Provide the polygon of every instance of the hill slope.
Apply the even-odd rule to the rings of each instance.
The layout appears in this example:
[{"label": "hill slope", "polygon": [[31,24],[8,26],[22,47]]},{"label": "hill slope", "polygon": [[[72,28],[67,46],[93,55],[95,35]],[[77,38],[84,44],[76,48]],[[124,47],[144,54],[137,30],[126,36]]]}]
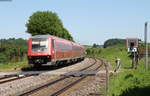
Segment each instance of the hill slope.
[{"label": "hill slope", "polygon": [[119,45],[112,46],[105,48],[101,48],[100,47],[101,51],[100,53],[96,53],[90,54],[90,56],[99,57],[106,59],[113,67],[114,69],[115,67],[115,57],[117,57],[121,59],[121,72],[118,73],[112,76],[110,79],[109,96],[150,96],[150,77],[150,71],[145,71],[144,66],[144,60],[142,59],[140,60],[139,65],[137,70],[133,69],[131,69],[131,62],[130,55],[125,47],[126,46],[121,44]]}]

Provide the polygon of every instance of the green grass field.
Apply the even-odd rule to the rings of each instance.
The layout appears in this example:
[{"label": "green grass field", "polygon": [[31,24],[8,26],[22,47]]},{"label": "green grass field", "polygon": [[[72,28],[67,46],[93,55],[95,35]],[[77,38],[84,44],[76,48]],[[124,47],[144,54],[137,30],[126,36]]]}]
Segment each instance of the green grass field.
[{"label": "green grass field", "polygon": [[121,68],[120,72],[115,74],[111,77],[110,76],[109,91],[109,96],[150,96],[150,71],[145,71],[144,61],[142,58],[139,62],[139,65],[137,69],[137,70],[131,68],[131,59],[129,57],[130,54],[127,51],[127,50],[124,45],[115,45],[117,46],[106,47],[108,48],[103,48],[99,54],[89,54],[90,57],[94,56],[95,57],[99,57],[103,58],[109,62],[110,62],[112,69],[112,71],[115,67],[115,57],[117,57],[121,59]]},{"label": "green grass field", "polygon": [[137,70],[133,69],[133,70],[126,69],[123,71],[114,75],[110,78],[110,83],[109,96],[150,96],[150,71],[148,71],[146,72],[144,68],[144,63],[142,59],[140,62]]},{"label": "green grass field", "polygon": [[127,50],[124,45],[117,45],[115,46],[108,47],[106,48],[102,48],[104,49],[100,48],[101,49],[102,49],[100,53],[98,54],[92,54],[88,55],[91,57],[94,56],[95,57],[99,57],[103,58],[109,62],[110,62],[112,67],[114,68],[115,66],[115,57],[117,57],[121,59],[121,66],[124,68],[130,68],[131,66],[131,61],[129,57],[130,54],[127,52]]},{"label": "green grass field", "polygon": [[28,66],[27,60],[22,60],[24,61],[15,62],[11,62],[3,64],[0,64],[0,71],[8,71],[6,72],[11,71],[19,71],[23,68],[24,68]]}]

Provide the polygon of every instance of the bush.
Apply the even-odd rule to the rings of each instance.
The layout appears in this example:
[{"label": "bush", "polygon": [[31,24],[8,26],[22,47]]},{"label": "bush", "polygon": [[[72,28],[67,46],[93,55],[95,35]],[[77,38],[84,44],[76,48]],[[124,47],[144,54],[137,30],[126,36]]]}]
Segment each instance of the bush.
[{"label": "bush", "polygon": [[2,63],[12,61],[20,61],[21,60],[26,56],[27,52],[27,40],[19,39],[9,38],[11,39],[1,39],[0,42],[1,42],[0,51],[1,52],[0,55],[0,63]]},{"label": "bush", "polygon": [[112,46],[120,44],[124,44],[125,46],[125,40],[123,39],[110,39],[104,42],[104,48],[109,47],[107,46]]},{"label": "bush", "polygon": [[7,61],[7,58],[4,54],[0,53],[0,63],[3,63]]}]

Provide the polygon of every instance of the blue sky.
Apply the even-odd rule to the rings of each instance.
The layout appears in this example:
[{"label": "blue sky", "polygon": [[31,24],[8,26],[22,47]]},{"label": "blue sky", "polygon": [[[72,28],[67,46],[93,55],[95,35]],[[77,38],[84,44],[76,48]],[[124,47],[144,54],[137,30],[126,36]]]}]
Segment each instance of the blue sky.
[{"label": "blue sky", "polygon": [[[13,38],[11,37],[19,38],[23,38],[27,39],[31,36],[30,35],[26,33],[26,29],[25,25],[28,20],[29,16],[31,16],[34,12],[39,11],[52,11],[57,13],[59,17],[62,21],[65,27],[69,30],[71,34],[74,38],[76,42],[83,44],[88,44],[92,45],[93,43],[102,44],[103,44],[105,40],[112,38],[118,38],[137,37],[142,39],[143,41],[144,35],[144,25],[145,21],[150,21],[150,11],[149,13],[150,7],[150,0],[12,0],[12,2],[5,2],[1,1],[0,4],[0,38]],[[150,24],[148,26],[150,29]]]}]

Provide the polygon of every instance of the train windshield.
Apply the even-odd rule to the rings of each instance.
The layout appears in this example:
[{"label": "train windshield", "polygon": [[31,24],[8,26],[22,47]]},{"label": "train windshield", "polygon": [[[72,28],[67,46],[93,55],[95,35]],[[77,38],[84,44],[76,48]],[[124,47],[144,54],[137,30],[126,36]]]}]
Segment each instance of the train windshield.
[{"label": "train windshield", "polygon": [[33,38],[32,41],[32,52],[48,52],[48,39],[44,38]]}]

